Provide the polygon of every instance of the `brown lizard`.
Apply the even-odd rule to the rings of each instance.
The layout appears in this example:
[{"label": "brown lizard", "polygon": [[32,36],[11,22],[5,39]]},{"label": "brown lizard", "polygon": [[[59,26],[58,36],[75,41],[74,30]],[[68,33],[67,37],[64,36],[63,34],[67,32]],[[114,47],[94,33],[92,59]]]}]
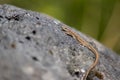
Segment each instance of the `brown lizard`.
[{"label": "brown lizard", "polygon": [[99,54],[95,48],[86,41],[82,39],[79,35],[71,30],[67,27],[66,26],[62,26],[62,28],[65,32],[67,34],[71,36],[79,42],[80,42],[80,44],[84,46],[85,47],[86,47],[91,51],[93,52],[96,58],[94,62],[89,68],[85,74],[84,78],[83,79],[83,80],[87,80],[86,79],[90,71],[97,65],[99,58]]}]

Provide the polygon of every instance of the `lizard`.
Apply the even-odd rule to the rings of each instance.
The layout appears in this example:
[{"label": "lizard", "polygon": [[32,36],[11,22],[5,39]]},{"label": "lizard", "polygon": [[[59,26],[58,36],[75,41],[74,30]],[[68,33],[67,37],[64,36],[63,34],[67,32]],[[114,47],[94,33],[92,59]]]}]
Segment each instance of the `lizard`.
[{"label": "lizard", "polygon": [[72,31],[71,29],[66,26],[62,26],[62,30],[65,31],[66,34],[71,36],[75,39],[82,45],[85,47],[87,47],[90,51],[94,53],[95,57],[95,61],[94,62],[88,69],[85,74],[83,78],[83,80],[87,80],[86,79],[89,73],[97,64],[99,60],[99,54],[97,50],[90,44],[79,36],[79,34],[77,34],[77,33]]}]

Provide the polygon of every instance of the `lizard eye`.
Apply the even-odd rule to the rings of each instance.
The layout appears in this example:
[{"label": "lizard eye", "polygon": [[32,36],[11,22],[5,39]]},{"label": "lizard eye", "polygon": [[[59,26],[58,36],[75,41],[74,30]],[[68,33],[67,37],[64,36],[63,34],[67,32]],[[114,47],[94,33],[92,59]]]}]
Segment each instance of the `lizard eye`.
[{"label": "lizard eye", "polygon": [[66,30],[69,28],[65,27],[63,28]]},{"label": "lizard eye", "polygon": [[67,31],[67,27],[63,26],[62,25],[62,30],[65,31]]}]

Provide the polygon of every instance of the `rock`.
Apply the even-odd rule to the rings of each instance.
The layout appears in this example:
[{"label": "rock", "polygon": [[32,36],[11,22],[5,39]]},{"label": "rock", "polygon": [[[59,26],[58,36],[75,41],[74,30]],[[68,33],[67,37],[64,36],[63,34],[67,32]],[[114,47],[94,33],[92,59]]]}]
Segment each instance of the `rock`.
[{"label": "rock", "polygon": [[[0,5],[0,80],[76,80],[82,80],[86,70],[89,68],[94,61],[94,56],[90,50],[83,46],[76,40],[70,36],[65,34],[61,27],[66,25],[55,19],[44,14],[22,9],[17,7],[5,4],[6,5]],[[100,55],[99,63],[97,65],[90,73],[88,77],[89,80],[93,79],[94,80],[119,80],[120,78],[119,73],[120,75],[120,56],[119,56],[115,53],[109,49],[105,47],[93,39],[81,33],[74,29],[70,28],[71,29],[76,32],[93,46],[97,49]]]}]

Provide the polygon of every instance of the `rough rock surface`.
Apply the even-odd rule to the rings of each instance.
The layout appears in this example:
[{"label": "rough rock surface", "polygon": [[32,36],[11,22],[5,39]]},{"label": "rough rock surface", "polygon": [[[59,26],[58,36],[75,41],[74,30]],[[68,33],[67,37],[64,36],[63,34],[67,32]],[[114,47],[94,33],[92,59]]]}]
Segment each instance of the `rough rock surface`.
[{"label": "rough rock surface", "polygon": [[[62,31],[61,26],[62,26],[66,25],[59,21],[46,15],[26,10],[9,5],[0,5],[0,80],[78,80],[82,79],[85,72],[90,66],[94,61],[94,56],[91,51],[85,47],[79,44],[79,42],[70,36],[66,35],[64,31]],[[100,56],[99,62],[95,68],[91,71],[88,77],[88,80],[119,80],[120,78],[120,56],[119,56],[93,39],[71,28],[72,30],[76,32],[83,38],[96,48],[99,52]]]}]

